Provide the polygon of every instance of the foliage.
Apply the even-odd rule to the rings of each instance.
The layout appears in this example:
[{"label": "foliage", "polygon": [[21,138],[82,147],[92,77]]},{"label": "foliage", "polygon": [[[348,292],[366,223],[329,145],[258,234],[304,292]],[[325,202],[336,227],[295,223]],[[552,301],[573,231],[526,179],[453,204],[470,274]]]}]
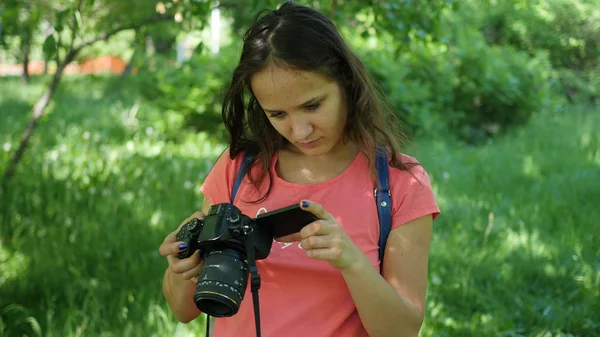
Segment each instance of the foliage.
[{"label": "foliage", "polygon": [[[222,48],[218,55],[210,55],[202,45],[197,48],[192,59],[180,65],[169,65],[154,56],[155,61],[164,65],[142,75],[142,91],[148,99],[152,99],[165,110],[183,116],[183,126],[203,130],[209,128],[223,138],[223,129],[220,125],[221,102],[233,68],[239,56],[239,40]],[[418,2],[386,2],[381,6],[370,6],[371,1],[356,0],[342,3],[335,1],[295,1],[298,3],[311,5],[329,15],[341,28],[345,27],[366,38],[374,36],[377,30],[382,30],[398,36],[403,36],[406,41],[423,39],[428,34],[436,36],[442,9],[448,1]],[[251,23],[260,8],[276,8],[282,1],[256,1],[222,2],[224,13],[232,15],[234,19],[233,33],[241,36]],[[406,49],[409,44],[394,44],[396,52]]]},{"label": "foliage", "polygon": [[[203,335],[203,318],[184,327],[177,325],[161,294],[161,280],[167,263],[156,251],[163,238],[201,205],[202,197],[197,188],[225,145],[211,142],[208,133],[183,130],[177,142],[164,137],[165,122],[161,108],[138,97],[134,78],[66,77],[31,149],[35,156],[28,156],[0,204],[0,336],[142,336]],[[600,116],[598,108],[568,106],[568,114],[537,115],[521,130],[511,130],[482,147],[463,146],[448,138],[419,141],[405,153],[416,156],[429,172],[443,213],[436,222],[431,252],[427,316],[421,336],[598,336],[600,303],[598,261],[600,242],[596,231],[600,197]],[[44,86],[37,77],[29,88],[24,88],[16,78],[0,80],[2,122],[0,126],[0,166],[9,158],[8,149],[18,142],[18,131],[27,121],[25,113]]]},{"label": "foliage", "polygon": [[[533,114],[561,108],[565,102],[557,92],[566,92],[593,98],[596,93],[594,72],[587,74],[553,65],[553,53],[543,48],[523,48],[517,43],[494,43],[487,34],[486,18],[493,18],[493,10],[489,15],[479,7],[484,5],[469,2],[451,6],[432,3],[441,23],[445,28],[443,32],[435,29],[423,30],[419,22],[427,20],[417,15],[399,21],[392,16],[382,17],[381,8],[387,8],[391,14],[400,6],[412,6],[407,2],[373,8],[365,6],[365,1],[352,1],[335,8],[336,2],[301,2],[310,4],[330,15],[367,64],[391,102],[393,108],[403,119],[415,135],[426,134],[431,137],[449,130],[456,138],[473,143],[485,142],[489,137],[526,123]],[[226,70],[234,67],[221,63],[227,61],[236,62],[230,53],[236,53],[235,49],[228,48],[220,52],[224,60],[211,60],[196,56],[190,72],[179,73],[166,67],[159,70],[164,75],[153,76],[147,87],[164,87],[172,90],[149,90],[149,97],[164,97],[168,100],[158,98],[166,109],[190,116],[189,107],[197,107],[204,112],[203,102],[217,102],[229,76]],[[242,28],[250,23],[253,6],[246,9],[236,13],[234,31],[243,32]],[[188,102],[169,99],[175,88],[193,88],[197,95],[178,92],[177,97],[194,99]],[[207,78],[221,79],[218,86],[193,85],[194,78]],[[204,125],[213,125],[212,118],[219,118],[219,103],[213,105],[212,114],[204,114]],[[273,1],[253,1],[254,6],[275,6]],[[526,10],[501,12],[509,15],[522,15]],[[399,35],[398,26],[414,27]],[[515,2],[514,7],[534,9],[530,6]],[[496,10],[509,8],[494,3]],[[239,9],[239,7],[223,5],[228,9]]]},{"label": "foliage", "polygon": [[[599,243],[596,227],[600,197],[600,115],[597,106],[574,107],[564,100],[591,103],[600,101],[599,48],[600,3],[596,0],[491,0],[437,1],[302,0],[329,15],[363,59],[418,142],[404,152],[417,157],[430,173],[443,214],[436,223],[431,255],[427,316],[422,336],[598,336],[600,304]],[[42,130],[31,139],[31,150],[0,200],[0,336],[163,336],[181,333],[159,290],[166,262],[156,251],[164,236],[202,204],[198,186],[223,148],[224,131],[219,118],[222,96],[239,53],[239,44],[225,45],[218,55],[209,54],[201,44],[186,63],[173,62],[173,41],[187,31],[203,29],[214,1],[206,0],[59,0],[8,0],[0,2],[1,41],[20,41],[2,46],[21,46],[29,35],[47,57],[65,59],[72,41],[74,46],[89,46],[119,29],[125,29],[118,45],[109,45],[121,55],[144,54],[146,38],[156,41],[160,55],[140,55],[139,74],[130,77],[68,76],[40,122]],[[47,77],[35,77],[27,89],[11,78],[0,78],[0,170],[4,170],[17,146],[29,112],[49,81]],[[281,4],[271,0],[222,0],[223,15],[233,19],[233,37],[237,39],[260,8]],[[91,49],[80,49],[80,58],[109,52],[107,43]],[[202,334],[203,318],[182,329],[191,334]],[[145,26],[146,21],[169,19],[156,28]]]},{"label": "foliage", "polygon": [[409,52],[403,54],[397,59],[383,48],[362,53],[363,58],[386,94],[393,108],[416,134],[431,137],[449,130],[460,139],[472,142],[481,142],[491,135],[503,132],[512,127],[524,125],[534,113],[554,109],[557,105],[552,83],[554,72],[544,55],[529,56],[508,46],[488,46],[478,31],[466,28],[455,33],[449,46],[432,42],[411,44]]},{"label": "foliage", "polygon": [[599,108],[569,106],[564,113],[537,115],[522,129],[509,131],[506,135],[480,147],[458,147],[452,142],[420,142],[417,156],[434,176],[433,181],[443,214],[436,226],[431,258],[428,317],[423,336],[599,336],[600,320],[581,313],[600,311],[599,237],[593,229],[584,229],[600,214],[597,205],[600,201],[600,136],[596,130],[600,127]]},{"label": "foliage", "polygon": [[[449,8],[452,1],[448,0],[417,1],[407,0],[397,1],[351,0],[296,0],[295,3],[311,6],[325,14],[339,27],[348,26],[366,36],[374,36],[381,32],[386,32],[395,36],[401,41],[407,42],[412,38],[421,39],[428,35],[437,38],[442,33],[441,16],[444,9]],[[230,2],[226,1],[221,2],[227,13],[231,14],[234,19],[234,31],[241,35],[250,24],[259,10],[264,9],[274,9],[281,5],[285,0],[238,0]],[[395,44],[399,51],[404,49],[404,44]]]},{"label": "foliage", "polygon": [[460,22],[475,26],[483,32],[490,44],[511,45],[532,55],[542,51],[546,52],[553,67],[559,70],[559,77],[567,95],[574,100],[600,100],[598,82],[586,75],[592,73],[597,74],[600,70],[600,0],[559,0],[537,1],[514,0],[496,1],[490,0],[484,1],[463,1],[457,18]]},{"label": "foliage", "polygon": [[[599,102],[600,98],[598,63],[600,28],[600,12],[597,0],[578,0],[537,2],[522,0],[496,1],[385,1],[355,0],[350,1],[298,0],[298,3],[310,5],[324,12],[337,24],[364,59],[385,90],[394,108],[416,135],[422,133],[433,135],[450,130],[457,138],[476,143],[486,140],[490,136],[527,122],[531,115],[552,109],[560,109],[564,102],[554,91],[573,101]],[[202,129],[212,128],[216,134],[222,134],[218,122],[222,93],[229,78],[228,70],[234,67],[237,43],[223,47],[218,57],[210,57],[202,45],[197,48],[191,60],[181,65],[168,61],[174,57],[172,47],[179,29],[203,29],[212,5],[211,1],[179,1],[149,2],[145,0],[130,2],[103,0],[99,1],[84,1],[80,13],[83,34],[82,38],[162,12],[171,15],[180,13],[184,19],[182,23],[166,22],[154,27],[143,27],[121,38],[121,43],[112,53],[137,56],[137,66],[142,69],[139,84],[148,99],[154,100],[171,116],[181,116],[181,126]],[[274,8],[283,2],[273,0],[220,1],[224,16],[232,18],[232,36],[237,39],[250,24],[259,9]],[[53,19],[56,27],[72,26],[75,1],[63,1],[64,10],[39,10],[47,20]],[[69,30],[64,28],[65,34],[50,34],[43,46],[47,53],[53,55],[62,35],[63,43]],[[151,37],[158,51],[165,55],[142,55],[146,37]],[[83,52],[81,58],[110,51],[103,45]],[[31,0],[50,9],[57,6],[41,0]]]},{"label": "foliage", "polygon": [[225,139],[225,130],[222,124],[221,109],[226,87],[228,85],[238,51],[233,45],[222,48],[219,54],[212,54],[201,45],[199,45],[192,57],[181,64],[175,65],[171,61],[160,58],[152,58],[157,64],[153,66],[158,70],[152,71],[144,69],[136,79],[140,87],[140,91],[146,99],[151,100],[166,113],[176,117],[179,122],[178,128],[171,129],[168,135],[176,139],[182,127],[202,131],[210,131],[215,137]]},{"label": "foliage", "polygon": [[[31,145],[34,156],[27,156],[6,193],[2,195],[0,213],[0,336],[104,336],[169,336],[178,326],[169,314],[160,290],[161,277],[166,264],[156,249],[167,231],[182,220],[180,216],[200,207],[201,199],[197,187],[223,146],[210,141],[207,133],[186,133],[182,141],[176,146],[163,136],[164,121],[162,113],[153,105],[140,101],[133,84],[117,78],[91,77],[67,77],[65,85],[57,91],[56,98],[39,135]],[[13,79],[0,79],[0,90],[11,95],[0,95],[0,108],[3,112],[0,128],[0,169],[4,169],[12,148],[19,142],[19,131],[27,122],[26,112],[43,87],[41,79],[35,77],[31,87],[18,90],[18,83]],[[203,320],[198,320],[193,326],[199,327]]]}]

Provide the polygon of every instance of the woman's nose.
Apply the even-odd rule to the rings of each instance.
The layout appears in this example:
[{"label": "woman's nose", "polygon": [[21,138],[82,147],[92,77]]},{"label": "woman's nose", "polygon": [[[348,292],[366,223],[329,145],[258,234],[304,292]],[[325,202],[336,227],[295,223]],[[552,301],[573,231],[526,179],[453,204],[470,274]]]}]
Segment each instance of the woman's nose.
[{"label": "woman's nose", "polygon": [[291,120],[291,126],[293,139],[297,141],[303,141],[310,140],[309,138],[313,130],[313,126],[307,118],[296,118]]}]

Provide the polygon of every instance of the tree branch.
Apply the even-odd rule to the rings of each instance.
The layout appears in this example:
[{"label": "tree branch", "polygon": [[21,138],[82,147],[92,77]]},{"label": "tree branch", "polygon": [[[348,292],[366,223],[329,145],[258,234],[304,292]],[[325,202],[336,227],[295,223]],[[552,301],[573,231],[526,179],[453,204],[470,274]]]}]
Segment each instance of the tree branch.
[{"label": "tree branch", "polygon": [[329,15],[328,15],[331,20],[334,20],[335,18],[337,7],[337,0],[331,0],[331,5]]},{"label": "tree branch", "polygon": [[112,36],[122,31],[132,29],[137,29],[143,26],[150,24],[167,21],[173,18],[170,16],[156,16],[148,19],[149,20],[143,21],[138,23],[120,27],[118,27],[103,34],[101,34],[93,38],[83,42],[73,49],[76,53],[85,47],[93,44],[99,41],[106,40]]},{"label": "tree branch", "polygon": [[83,0],[79,0],[76,11],[73,12],[73,25],[71,33],[71,40],[69,46],[68,53],[71,53],[73,50],[75,40],[78,32],[79,26],[77,22],[77,16],[76,18],[77,12],[81,14],[80,10],[83,2]]},{"label": "tree branch", "polygon": [[[40,119],[44,116],[44,112],[59,84],[65,68],[75,57],[82,49],[99,41],[108,39],[119,32],[130,29],[136,29],[146,25],[169,20],[172,17],[166,16],[156,16],[135,24],[119,27],[84,42],[74,47],[74,42],[78,29],[76,18],[74,17],[74,26],[72,30],[72,38],[69,44],[69,48],[64,59],[60,62],[60,47],[57,51],[57,70],[47,90],[37,102],[34,106],[31,119],[23,135],[18,148],[8,164],[2,180],[0,182],[0,192],[4,191],[8,186],[8,184],[12,177],[27,148],[32,135],[37,126]],[[59,39],[57,44],[61,45],[60,34],[58,34]],[[78,8],[82,5],[82,0],[78,4]]]}]

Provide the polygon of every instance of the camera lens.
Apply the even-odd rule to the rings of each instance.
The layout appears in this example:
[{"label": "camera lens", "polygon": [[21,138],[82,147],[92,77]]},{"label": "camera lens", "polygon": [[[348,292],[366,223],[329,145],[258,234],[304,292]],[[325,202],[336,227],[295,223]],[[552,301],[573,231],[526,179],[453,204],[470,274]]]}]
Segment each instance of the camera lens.
[{"label": "camera lens", "polygon": [[248,269],[242,254],[232,249],[225,249],[221,250],[214,250],[205,258],[204,265],[200,273],[194,297],[194,301],[199,310],[209,315],[216,317],[227,317],[232,316],[237,313],[246,289],[248,276]]}]

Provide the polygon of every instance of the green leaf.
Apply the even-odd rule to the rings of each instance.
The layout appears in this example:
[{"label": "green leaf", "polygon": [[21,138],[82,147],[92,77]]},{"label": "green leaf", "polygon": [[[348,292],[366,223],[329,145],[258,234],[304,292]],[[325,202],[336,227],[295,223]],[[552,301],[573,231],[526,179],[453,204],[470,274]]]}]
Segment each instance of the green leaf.
[{"label": "green leaf", "polygon": [[43,53],[45,58],[47,59],[51,59],[56,55],[57,49],[57,43],[53,33],[46,38],[46,39],[43,44]]},{"label": "green leaf", "polygon": [[74,24],[74,28],[78,28],[82,26],[82,21],[81,12],[79,11],[75,11],[74,14],[74,21],[73,19]]},{"label": "green leaf", "polygon": [[64,28],[66,20],[69,18],[72,9],[68,8],[63,10],[56,13],[56,18],[55,29],[59,34]]}]

